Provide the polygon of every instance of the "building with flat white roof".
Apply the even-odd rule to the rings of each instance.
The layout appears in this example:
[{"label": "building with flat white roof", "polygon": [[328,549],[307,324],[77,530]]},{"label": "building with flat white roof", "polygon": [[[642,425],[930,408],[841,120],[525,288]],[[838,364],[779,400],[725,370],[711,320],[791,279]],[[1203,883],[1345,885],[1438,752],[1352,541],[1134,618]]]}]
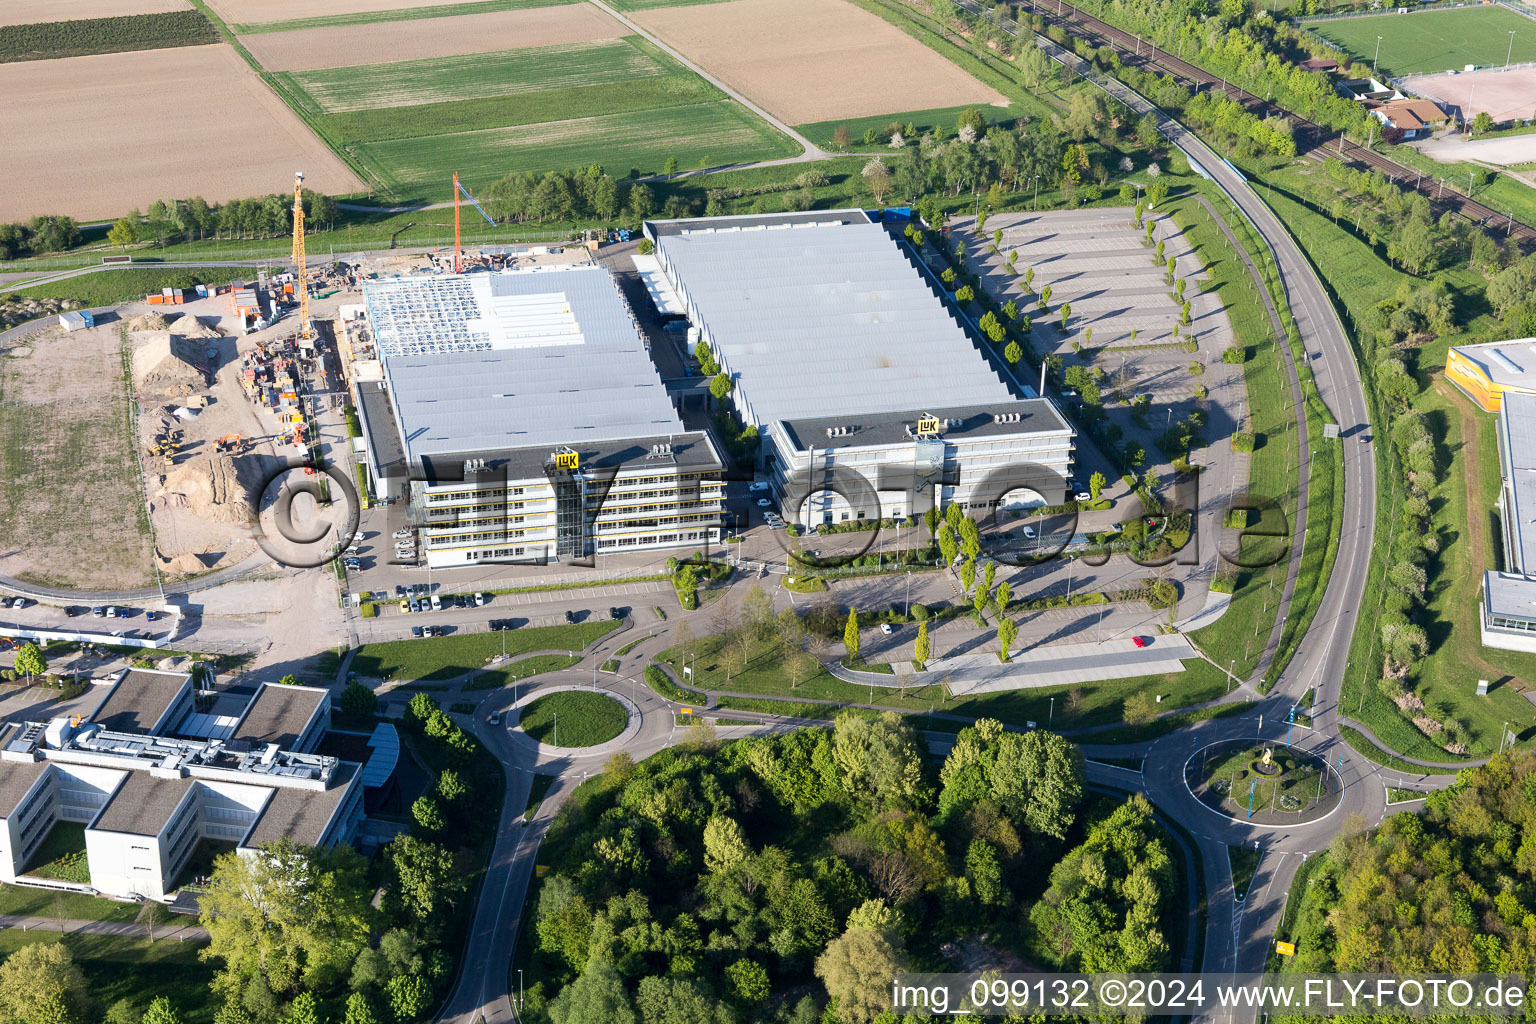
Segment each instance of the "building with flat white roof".
[{"label": "building with flat white roof", "polygon": [[[91,715],[17,724],[0,736],[0,882],[74,889],[124,898],[166,899],[200,839],[221,840],[250,855],[264,842],[285,837],[306,845],[326,846],[349,841],[362,814],[361,765],[310,753],[329,721],[329,695],[325,689],[264,684],[249,702],[233,735],[212,740],[189,733],[197,719],[187,674],[129,668],[123,672]],[[52,828],[63,821],[83,825],[89,884],[46,880],[27,874]]]},{"label": "building with flat white roof", "polygon": [[1504,394],[1536,395],[1536,338],[1522,339],[1453,347],[1448,352],[1445,370],[1446,377],[1486,411],[1498,413]]},{"label": "building with flat white roof", "polygon": [[1504,571],[1485,572],[1481,620],[1483,644],[1490,646],[1536,652],[1536,394],[1505,390],[1502,395],[1498,414],[1497,431],[1502,480],[1499,507],[1503,535]]},{"label": "building with flat white roof", "polygon": [[[742,422],[756,426],[765,439],[764,466],[789,514],[814,522],[917,514],[930,501],[994,507],[1002,496],[990,487],[997,470],[1024,469],[1019,487],[1035,492],[1026,503],[1061,503],[1072,462],[1074,431],[1053,404],[1011,379],[985,341],[967,327],[910,250],[861,209],[811,213],[658,221],[644,225],[660,264],[714,358],[736,383],[732,398]],[[857,469],[879,494],[879,502],[816,490],[838,471],[832,467]]]},{"label": "building with flat white roof", "polygon": [[495,561],[547,561],[584,558],[602,552],[701,544],[719,538],[721,461],[707,433],[685,429],[649,356],[648,344],[611,273],[593,264],[454,276],[438,275],[365,282],[364,296],[383,369],[383,380],[356,385],[375,494],[387,500],[407,500],[429,565],[440,567]]}]

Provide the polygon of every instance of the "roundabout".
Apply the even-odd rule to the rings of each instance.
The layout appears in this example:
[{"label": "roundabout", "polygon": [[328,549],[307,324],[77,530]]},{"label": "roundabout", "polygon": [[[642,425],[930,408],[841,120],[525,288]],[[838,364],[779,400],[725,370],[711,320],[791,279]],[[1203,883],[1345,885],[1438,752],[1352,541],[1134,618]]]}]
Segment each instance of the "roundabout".
[{"label": "roundabout", "polygon": [[1322,757],[1295,747],[1286,747],[1252,738],[1213,742],[1192,753],[1183,765],[1186,788],[1203,806],[1230,819],[1255,825],[1291,825],[1317,821],[1328,816],[1340,804],[1342,787],[1339,778]]}]

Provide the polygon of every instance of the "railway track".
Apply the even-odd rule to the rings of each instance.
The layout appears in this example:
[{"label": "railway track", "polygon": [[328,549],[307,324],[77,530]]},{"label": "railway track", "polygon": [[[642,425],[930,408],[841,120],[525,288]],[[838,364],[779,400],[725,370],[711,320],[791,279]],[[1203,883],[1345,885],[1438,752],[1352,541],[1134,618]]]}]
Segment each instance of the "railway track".
[{"label": "railway track", "polygon": [[1260,117],[1280,116],[1290,124],[1298,145],[1298,154],[1319,160],[1332,155],[1347,164],[1378,170],[1399,185],[1425,196],[1436,218],[1448,211],[1487,228],[1492,233],[1516,237],[1524,248],[1536,247],[1536,228],[1512,218],[1509,212],[1496,210],[1447,185],[1447,181],[1418,171],[1349,140],[1342,134],[1255,95],[1176,56],[1059,0],[1013,0],[1015,6],[1029,9],[1087,41],[1115,49],[1124,65],[1160,70],[1194,89],[1218,87]]}]

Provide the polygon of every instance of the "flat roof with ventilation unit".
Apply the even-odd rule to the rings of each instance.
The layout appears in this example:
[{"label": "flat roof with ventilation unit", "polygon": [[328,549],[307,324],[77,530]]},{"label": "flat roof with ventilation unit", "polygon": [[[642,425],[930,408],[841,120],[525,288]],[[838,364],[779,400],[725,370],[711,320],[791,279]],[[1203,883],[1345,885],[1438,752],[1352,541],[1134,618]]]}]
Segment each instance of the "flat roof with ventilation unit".
[{"label": "flat roof with ventilation unit", "polygon": [[1502,387],[1536,391],[1536,338],[1528,338],[1454,347],[1451,351],[1477,366],[1491,382]]}]

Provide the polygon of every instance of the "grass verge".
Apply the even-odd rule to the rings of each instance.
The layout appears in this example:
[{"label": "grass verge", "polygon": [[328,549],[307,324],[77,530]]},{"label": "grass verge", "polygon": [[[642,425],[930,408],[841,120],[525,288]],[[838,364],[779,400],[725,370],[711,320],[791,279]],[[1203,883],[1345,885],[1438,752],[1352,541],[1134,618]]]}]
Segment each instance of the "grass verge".
[{"label": "grass verge", "polygon": [[[622,623],[610,620],[573,625],[534,627],[502,632],[459,634],[442,637],[366,644],[356,649],[351,668],[359,674],[384,681],[403,680],[434,682],[453,680],[472,671],[482,671],[489,660],[505,651],[509,656],[534,651],[580,651],[593,642],[618,628]],[[484,671],[486,676],[508,672],[506,668]]]},{"label": "grass verge", "polygon": [[619,702],[604,694],[587,691],[559,691],[538,698],[523,708],[519,718],[519,728],[539,742],[561,747],[585,747],[607,742],[620,734],[628,723],[629,713]]}]

